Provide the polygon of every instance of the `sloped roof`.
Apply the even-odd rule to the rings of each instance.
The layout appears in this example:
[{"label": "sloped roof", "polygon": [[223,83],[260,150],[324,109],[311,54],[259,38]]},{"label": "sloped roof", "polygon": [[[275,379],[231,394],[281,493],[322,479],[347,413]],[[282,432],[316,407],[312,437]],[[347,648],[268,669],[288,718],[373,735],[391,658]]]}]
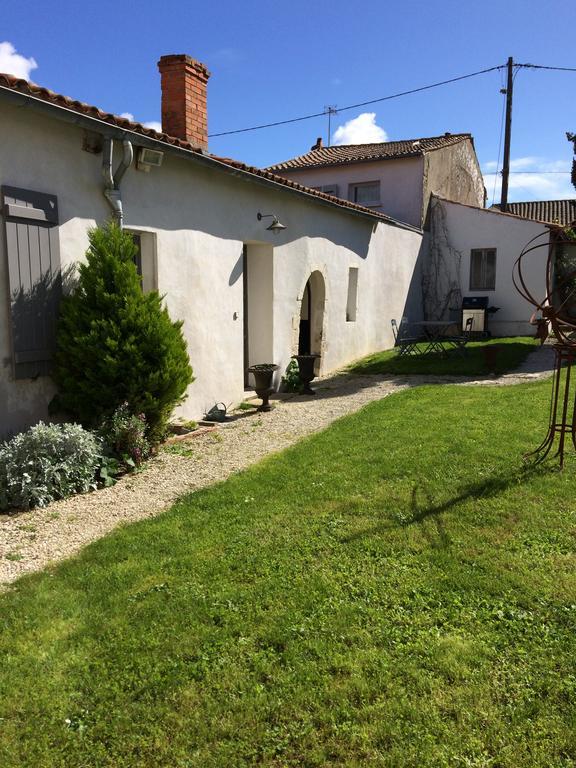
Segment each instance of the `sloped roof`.
[{"label": "sloped roof", "polygon": [[266,169],[259,169],[231,159],[212,155],[186,141],[155,130],[138,123],[102,110],[96,107],[54,92],[46,88],[8,74],[0,73],[0,95],[5,88],[14,94],[19,94],[63,110],[80,114],[84,117],[105,123],[117,129],[139,134],[143,137],[166,145],[175,149],[192,153],[207,162],[213,161],[214,165],[226,168],[232,171],[252,176],[318,199],[333,206],[396,225],[411,229],[415,228],[384,214],[358,204],[338,198],[274,174]]},{"label": "sloped roof", "polygon": [[[568,226],[576,221],[576,199],[566,199],[564,200],[532,201],[507,203],[507,210],[508,213],[532,220],[555,224],[562,226]],[[492,205],[490,209],[500,211],[500,204]]]},{"label": "sloped roof", "polygon": [[420,156],[432,151],[454,145],[465,140],[472,140],[471,134],[447,134],[440,136],[405,140],[381,143],[346,145],[313,148],[305,154],[268,167],[268,171],[278,172],[290,170],[330,166],[359,162],[385,160]]}]

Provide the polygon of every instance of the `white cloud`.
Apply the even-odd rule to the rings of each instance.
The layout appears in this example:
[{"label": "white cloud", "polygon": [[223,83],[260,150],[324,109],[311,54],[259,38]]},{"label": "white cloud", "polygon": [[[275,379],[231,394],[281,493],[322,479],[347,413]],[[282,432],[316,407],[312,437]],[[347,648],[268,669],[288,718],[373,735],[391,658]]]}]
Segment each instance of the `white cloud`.
[{"label": "white cloud", "polygon": [[377,143],[388,141],[388,137],[384,129],[376,124],[376,113],[362,113],[357,117],[348,121],[343,125],[338,127],[333,134],[332,144],[337,145]]},{"label": "white cloud", "polygon": [[[511,173],[509,177],[509,202],[554,199],[571,199],[576,197],[576,191],[570,182],[570,164],[565,160],[548,160],[537,157],[524,157],[510,160]],[[488,195],[488,204],[499,201],[502,181],[500,172],[495,174],[496,166],[495,160],[484,163],[484,181]]]},{"label": "white cloud", "polygon": [[158,121],[149,121],[143,123],[144,127],[152,129],[158,132],[162,132],[162,126],[160,122]]},{"label": "white cloud", "polygon": [[529,156],[510,160],[510,169],[513,170],[519,171],[521,170],[534,169],[541,163],[539,158]]},{"label": "white cloud", "polygon": [[[160,121],[148,121],[142,123],[144,127],[152,129],[158,132],[162,132],[162,127]],[[118,116],[124,118],[133,122],[137,120],[132,113],[128,112],[123,112]]]},{"label": "white cloud", "polygon": [[22,79],[29,80],[31,71],[37,68],[37,64],[34,58],[27,58],[17,53],[13,44],[7,41],[0,43],[0,72],[12,75]]}]

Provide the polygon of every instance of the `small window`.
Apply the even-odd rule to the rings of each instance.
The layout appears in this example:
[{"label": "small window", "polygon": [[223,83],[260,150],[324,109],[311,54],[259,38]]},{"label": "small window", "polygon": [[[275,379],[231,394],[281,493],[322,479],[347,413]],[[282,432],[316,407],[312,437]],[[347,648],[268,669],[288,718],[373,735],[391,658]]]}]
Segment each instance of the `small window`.
[{"label": "small window", "polygon": [[137,249],[137,251],[134,256],[133,260],[137,270],[138,275],[142,278],[142,243],[140,234],[131,234],[133,242]]},{"label": "small window", "polygon": [[374,181],[372,182],[367,182],[351,184],[349,188],[349,198],[351,201],[362,205],[371,206],[380,204],[380,181]]},{"label": "small window", "polygon": [[348,283],[348,289],[346,311],[346,322],[352,322],[356,321],[357,311],[358,276],[358,268],[352,267],[349,268]]},{"label": "small window", "polygon": [[496,249],[471,249],[470,276],[470,290],[476,291],[481,290],[495,290],[496,266]]},{"label": "small window", "polygon": [[137,248],[137,252],[134,257],[134,261],[138,274],[141,279],[141,285],[144,292],[148,292],[157,289],[156,266],[156,248],[155,235],[150,232],[139,232],[129,231],[132,239]]}]

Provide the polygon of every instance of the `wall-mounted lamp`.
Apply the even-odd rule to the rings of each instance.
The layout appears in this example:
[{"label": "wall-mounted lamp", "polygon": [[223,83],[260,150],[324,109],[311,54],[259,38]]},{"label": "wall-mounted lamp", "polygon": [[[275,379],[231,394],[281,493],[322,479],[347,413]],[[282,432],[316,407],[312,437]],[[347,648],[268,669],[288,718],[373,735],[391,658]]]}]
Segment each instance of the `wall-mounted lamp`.
[{"label": "wall-mounted lamp", "polygon": [[287,228],[281,223],[278,218],[275,214],[262,214],[258,211],[257,216],[258,221],[260,221],[264,218],[272,218],[273,220],[271,224],[267,228],[267,230],[277,233]]}]

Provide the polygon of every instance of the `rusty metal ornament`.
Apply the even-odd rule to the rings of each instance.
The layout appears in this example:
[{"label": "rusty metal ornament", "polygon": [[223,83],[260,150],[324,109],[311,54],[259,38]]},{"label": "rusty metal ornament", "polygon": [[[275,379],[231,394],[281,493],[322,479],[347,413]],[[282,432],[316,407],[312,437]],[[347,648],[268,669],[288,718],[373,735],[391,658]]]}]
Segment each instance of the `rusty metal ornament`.
[{"label": "rusty metal ornament", "polygon": [[[559,459],[560,468],[564,466],[564,451],[568,439],[576,450],[576,394],[572,386],[572,369],[576,359],[576,233],[570,228],[554,227],[530,240],[522,250],[514,265],[512,277],[514,285],[523,298],[536,308],[530,321],[537,326],[537,335],[543,343],[551,329],[557,341],[554,345],[555,361],[549,417],[548,433],[542,443],[532,452],[525,454],[525,460],[532,460],[537,464],[545,460],[553,448],[558,434],[558,447],[554,457]],[[529,254],[543,248],[548,248],[546,267],[546,296],[540,300],[534,297],[528,288],[522,270],[523,262]]]}]

